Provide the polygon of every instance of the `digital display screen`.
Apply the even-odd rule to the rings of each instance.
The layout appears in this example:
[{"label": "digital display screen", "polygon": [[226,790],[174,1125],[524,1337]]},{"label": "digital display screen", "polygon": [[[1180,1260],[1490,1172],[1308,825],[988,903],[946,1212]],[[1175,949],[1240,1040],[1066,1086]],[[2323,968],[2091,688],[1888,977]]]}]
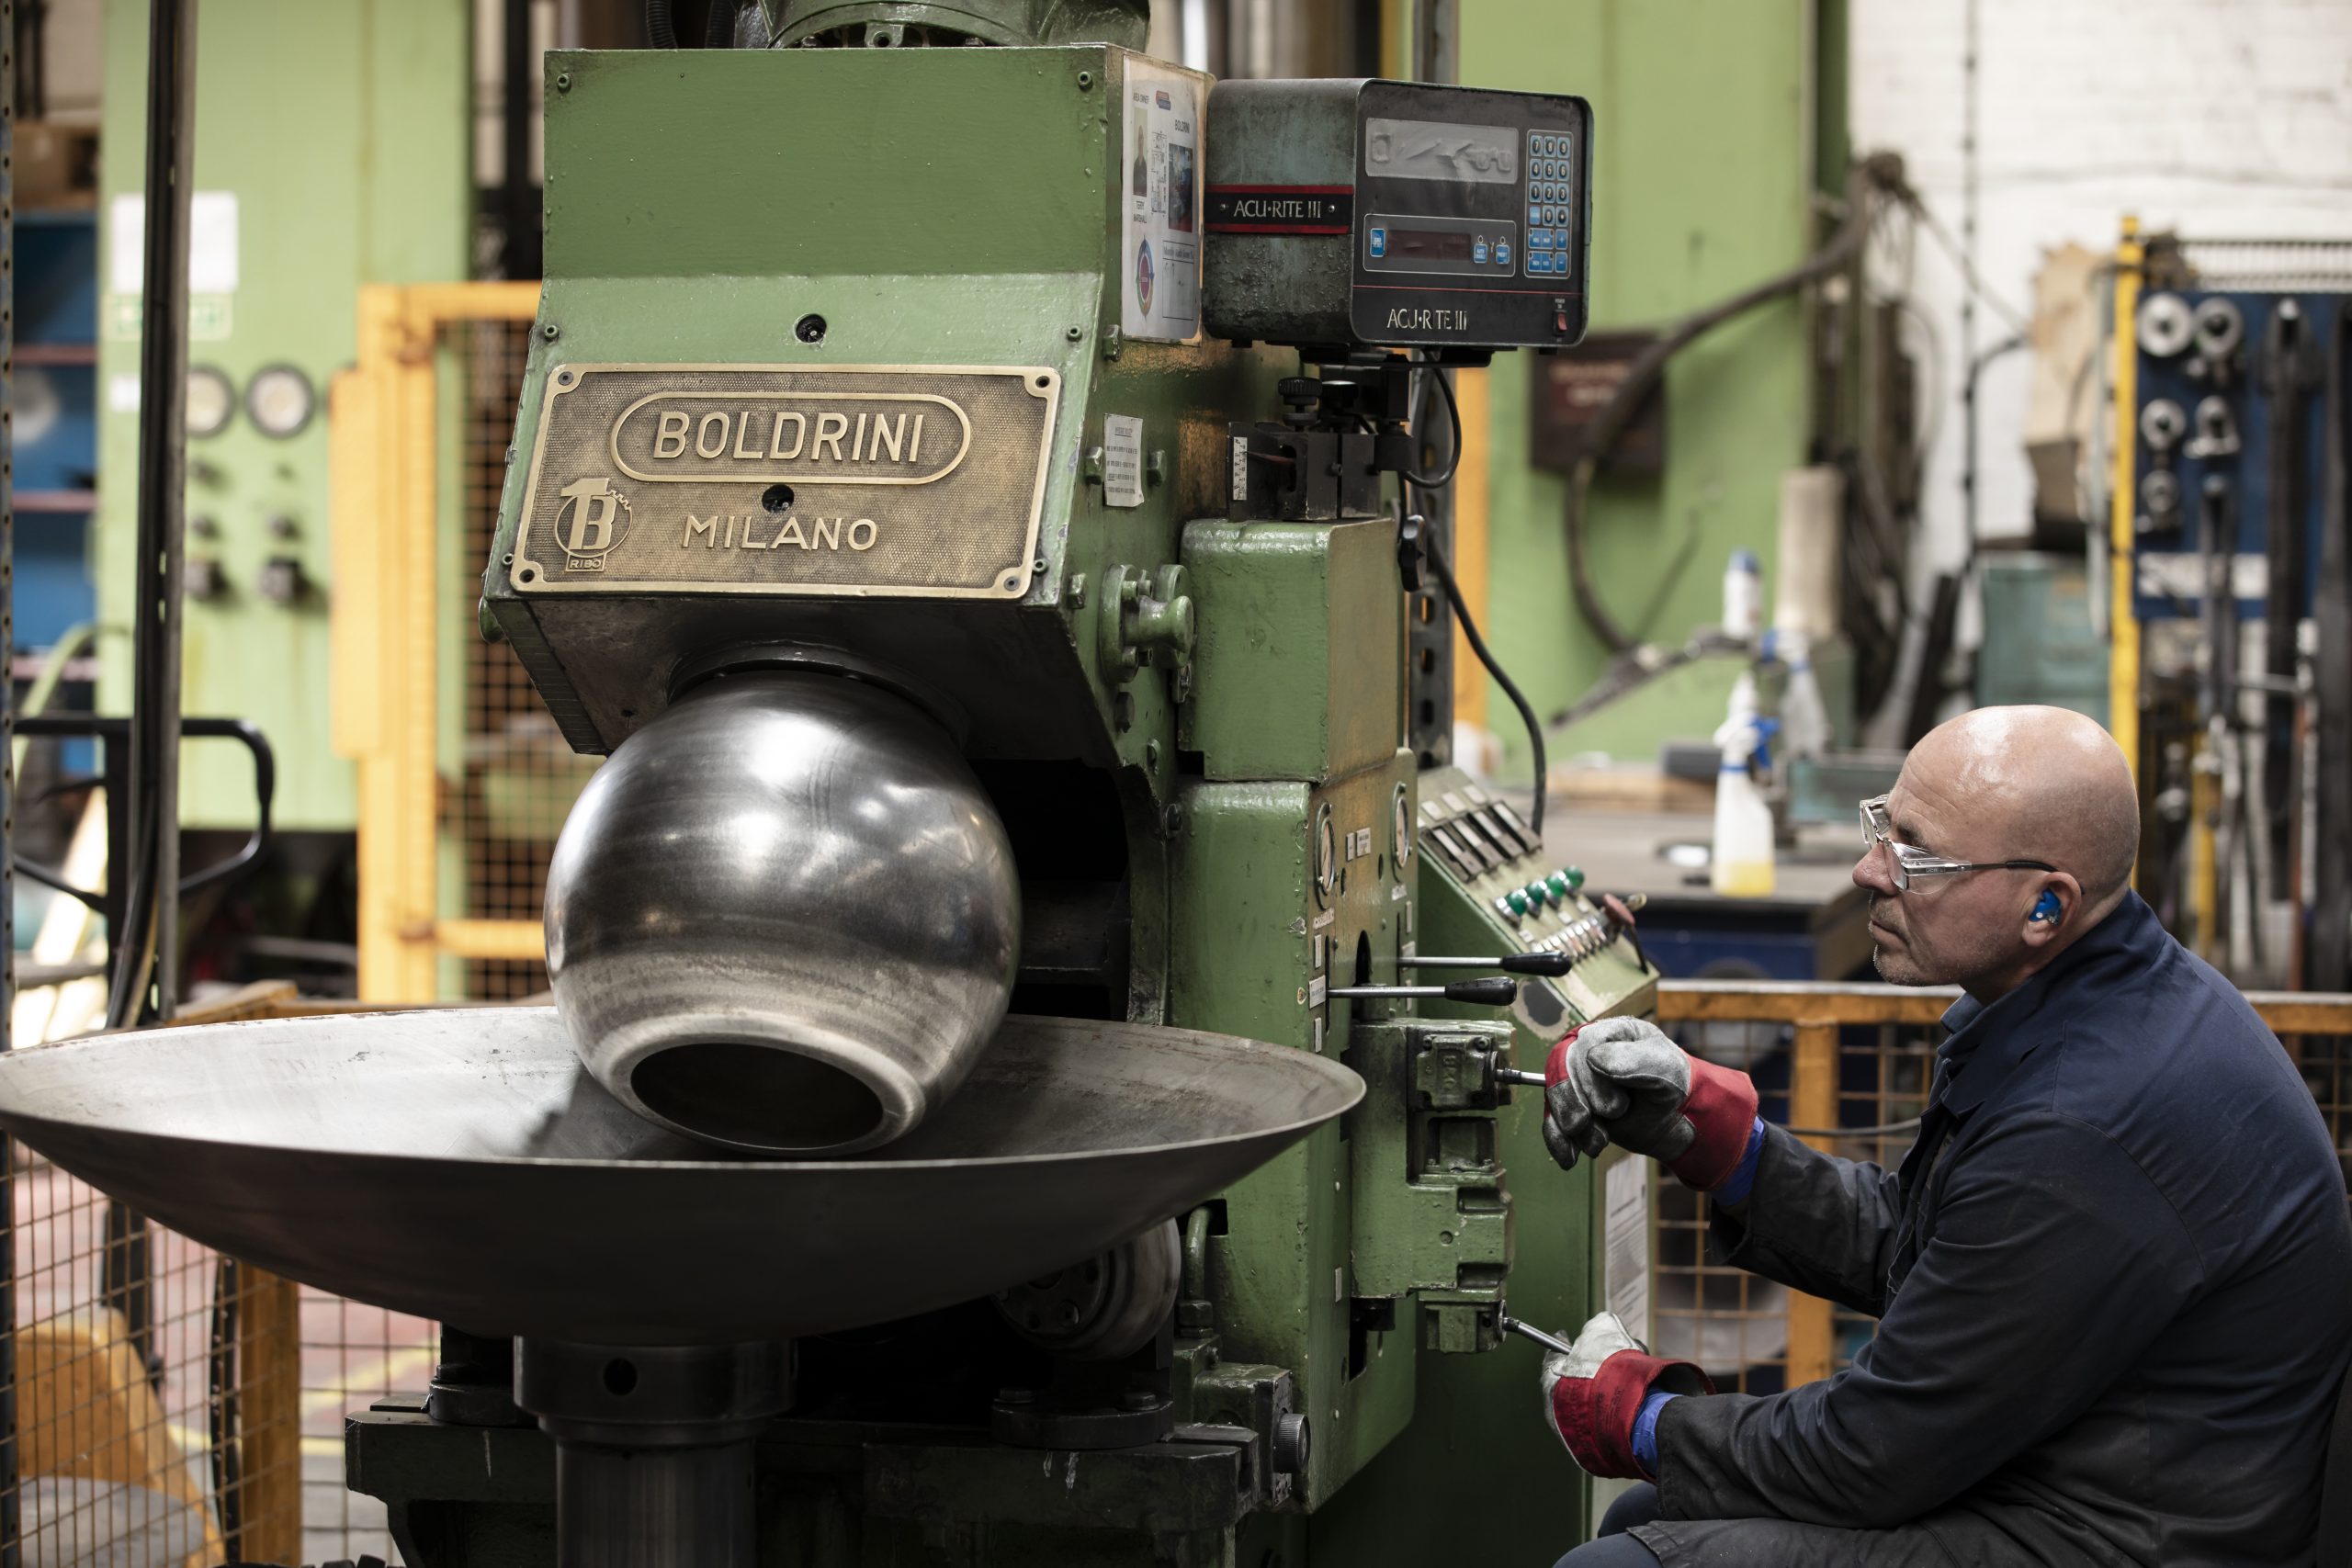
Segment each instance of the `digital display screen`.
[{"label": "digital display screen", "polygon": [[1365,120],[1364,162],[1366,175],[1378,177],[1420,179],[1454,184],[1515,184],[1521,174],[1520,133],[1514,127],[1375,118]]},{"label": "digital display screen", "polygon": [[1467,231],[1439,231],[1396,229],[1389,231],[1388,253],[1401,258],[1468,262],[1473,259],[1473,237]]}]

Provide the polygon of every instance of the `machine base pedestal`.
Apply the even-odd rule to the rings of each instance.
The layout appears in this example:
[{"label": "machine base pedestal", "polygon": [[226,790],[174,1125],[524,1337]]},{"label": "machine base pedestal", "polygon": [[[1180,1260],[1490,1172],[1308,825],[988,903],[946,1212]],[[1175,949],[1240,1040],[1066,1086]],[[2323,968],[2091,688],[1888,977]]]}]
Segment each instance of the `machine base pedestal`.
[{"label": "machine base pedestal", "polygon": [[790,1347],[775,1343],[691,1348],[608,1347],[525,1339],[517,1342],[514,1399],[557,1444],[557,1535],[559,1568],[752,1568],[757,1552],[752,1446],[760,1429],[791,1404]]}]

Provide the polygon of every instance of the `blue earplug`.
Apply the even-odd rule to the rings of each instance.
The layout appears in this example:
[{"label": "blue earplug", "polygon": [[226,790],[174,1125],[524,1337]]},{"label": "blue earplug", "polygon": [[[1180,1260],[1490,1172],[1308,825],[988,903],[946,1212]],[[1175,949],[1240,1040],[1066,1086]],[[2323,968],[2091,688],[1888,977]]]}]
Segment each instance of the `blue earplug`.
[{"label": "blue earplug", "polygon": [[2052,890],[2045,888],[2028,918],[2031,922],[2055,923],[2063,917],[2063,903]]}]

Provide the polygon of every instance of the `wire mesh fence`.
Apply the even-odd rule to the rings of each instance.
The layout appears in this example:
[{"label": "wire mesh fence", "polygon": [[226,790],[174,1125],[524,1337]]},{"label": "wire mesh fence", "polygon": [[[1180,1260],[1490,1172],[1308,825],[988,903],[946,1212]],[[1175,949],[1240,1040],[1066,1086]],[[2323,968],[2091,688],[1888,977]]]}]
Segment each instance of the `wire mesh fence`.
[{"label": "wire mesh fence", "polygon": [[[445,797],[443,829],[447,853],[462,864],[461,916],[466,919],[538,922],[548,866],[557,832],[598,759],[572,753],[509,646],[467,637],[459,775]],[[447,592],[456,605],[472,606],[491,549],[528,344],[528,321],[466,320],[445,328],[443,341],[462,364],[465,389],[458,547]],[[471,1000],[514,1000],[539,994],[548,987],[544,964],[532,959],[466,959],[460,994]]]},{"label": "wire mesh fence", "polygon": [[285,1285],[138,1217],[19,1145],[14,1168],[10,1238],[16,1263],[12,1399],[17,1487],[0,1515],[0,1560],[60,1568],[164,1563],[196,1568],[243,1559],[290,1558],[298,1549],[300,1506]]}]

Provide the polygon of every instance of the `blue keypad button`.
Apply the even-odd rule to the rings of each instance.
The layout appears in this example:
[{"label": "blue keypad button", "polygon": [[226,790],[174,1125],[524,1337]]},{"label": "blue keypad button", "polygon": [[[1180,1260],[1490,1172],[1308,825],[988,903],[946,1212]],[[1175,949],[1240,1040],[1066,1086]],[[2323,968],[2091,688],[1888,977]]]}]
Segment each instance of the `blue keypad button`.
[{"label": "blue keypad button", "polygon": [[1570,249],[1570,233],[1566,229],[1551,231],[1555,249],[1564,253]]},{"label": "blue keypad button", "polygon": [[1529,237],[1530,250],[1549,250],[1552,245],[1552,231],[1539,229],[1531,231]]},{"label": "blue keypad button", "polygon": [[1497,265],[1508,268],[1511,264],[1512,248],[1508,242],[1498,241],[1493,249],[1493,258]]},{"label": "blue keypad button", "polygon": [[1386,236],[1385,228],[1374,227],[1369,231],[1370,255],[1374,258],[1385,258]]},{"label": "blue keypad button", "polygon": [[1482,236],[1476,239],[1472,254],[1473,264],[1485,265],[1489,259],[1489,247],[1487,240]]},{"label": "blue keypad button", "polygon": [[1543,208],[1532,204],[1529,209],[1529,222],[1531,226],[1543,226],[1545,222]]}]

